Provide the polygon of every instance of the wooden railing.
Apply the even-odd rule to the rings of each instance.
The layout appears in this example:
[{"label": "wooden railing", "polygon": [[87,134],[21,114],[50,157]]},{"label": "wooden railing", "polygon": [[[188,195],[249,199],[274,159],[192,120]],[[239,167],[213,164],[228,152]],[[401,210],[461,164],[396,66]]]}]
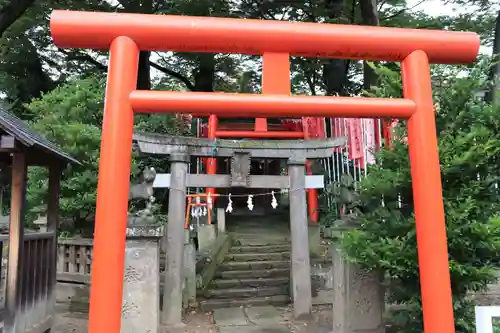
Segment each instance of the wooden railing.
[{"label": "wooden railing", "polygon": [[[54,318],[56,272],[56,238],[54,232],[26,233],[19,239],[9,241],[9,235],[0,235],[0,258],[4,258],[3,253],[4,245],[8,243],[9,258],[6,267],[1,267],[2,271],[6,268],[5,305],[2,318],[4,322],[3,332],[19,332],[42,333],[51,329]],[[12,258],[16,259],[11,262]]]},{"label": "wooden railing", "polygon": [[58,246],[57,275],[57,281],[62,282],[67,282],[89,284],[90,280],[91,264],[92,261],[93,239],[58,239]]}]

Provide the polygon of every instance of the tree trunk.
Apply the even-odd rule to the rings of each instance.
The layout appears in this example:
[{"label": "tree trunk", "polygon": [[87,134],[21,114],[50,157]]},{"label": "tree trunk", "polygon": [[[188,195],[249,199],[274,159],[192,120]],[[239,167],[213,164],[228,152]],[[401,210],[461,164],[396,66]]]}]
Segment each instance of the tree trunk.
[{"label": "tree trunk", "polygon": [[200,53],[198,56],[198,67],[195,71],[194,76],[194,91],[205,92],[212,92],[213,90],[215,71],[215,54],[209,53]]},{"label": "tree trunk", "polygon": [[490,74],[490,79],[493,83],[490,90],[486,96],[486,100],[492,103],[496,106],[500,106],[500,9],[499,11],[496,20],[493,47],[492,54],[494,63],[491,69]]},{"label": "tree trunk", "polygon": [[[341,95],[345,95],[345,90],[344,85],[345,85],[350,62],[349,60],[331,59],[327,59],[323,65],[323,74],[322,78],[324,83],[327,95],[333,95],[337,94]],[[328,18],[328,22],[332,23],[338,20],[343,14],[343,8],[344,4],[343,0],[327,0],[325,3],[326,14]]]},{"label": "tree trunk", "polygon": [[[376,26],[380,26],[377,4],[377,0],[361,0],[359,1],[363,25]],[[372,68],[368,64],[365,60],[363,65],[364,75],[363,89],[368,89],[377,83],[377,77],[375,73]]]},{"label": "tree trunk", "polygon": [[[138,70],[137,85],[137,89],[144,90],[151,90],[150,63],[150,58],[151,52],[147,51],[141,51],[139,55]],[[154,12],[152,0],[119,0],[118,2],[122,5],[125,10],[132,13],[148,14],[152,14]]]},{"label": "tree trunk", "polygon": [[139,57],[139,64],[137,83],[137,89],[142,90],[150,90],[151,88],[150,65],[150,52],[148,51],[141,51]]},{"label": "tree trunk", "polygon": [[6,30],[22,16],[25,12],[36,0],[9,0],[5,5],[0,8],[0,38]]}]

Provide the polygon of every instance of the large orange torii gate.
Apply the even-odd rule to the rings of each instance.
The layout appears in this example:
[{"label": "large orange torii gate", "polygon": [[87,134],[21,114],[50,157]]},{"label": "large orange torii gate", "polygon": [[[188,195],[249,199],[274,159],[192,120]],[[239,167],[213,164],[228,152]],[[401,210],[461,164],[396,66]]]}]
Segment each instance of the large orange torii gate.
[{"label": "large orange torii gate", "polygon": [[[475,33],[416,30],[393,28],[198,17],[60,11],[54,11],[51,18],[51,29],[55,44],[60,47],[75,48],[110,49],[110,54],[100,159],[90,305],[89,333],[119,333],[121,316],[125,240],[134,112],[193,112],[198,114],[234,117],[235,111],[242,117],[279,117],[324,116],[347,117],[388,117],[408,120],[408,137],[415,210],[424,325],[425,333],[454,333],[454,325],[444,213],[429,63],[457,64],[473,62],[478,54],[479,38]],[[241,53],[261,55],[271,53],[317,57],[345,58],[402,62],[404,99],[381,99],[365,98],[207,93],[192,93],[136,90],[139,50],[163,51]],[[289,82],[290,77],[280,77],[284,81]]]}]

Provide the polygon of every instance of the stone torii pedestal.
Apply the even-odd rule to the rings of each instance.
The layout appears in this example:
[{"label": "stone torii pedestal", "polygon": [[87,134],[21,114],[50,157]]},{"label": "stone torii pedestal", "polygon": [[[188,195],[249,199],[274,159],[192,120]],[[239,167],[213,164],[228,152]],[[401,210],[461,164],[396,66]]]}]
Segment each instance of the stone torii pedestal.
[{"label": "stone torii pedestal", "polygon": [[142,182],[130,185],[129,199],[138,199],[147,200],[146,208],[135,213],[129,213],[126,232],[125,262],[122,307],[122,320],[121,333],[137,333],[158,332],[160,320],[159,294],[160,290],[159,264],[160,260],[159,241],[163,233],[163,226],[158,223],[152,211],[154,200],[152,185],[156,175],[156,171],[152,168],[144,170]]},{"label": "stone torii pedestal", "polygon": [[[305,164],[307,159],[313,159],[331,157],[334,148],[345,145],[347,139],[341,138],[318,140],[305,140],[281,141],[255,140],[249,141],[215,140],[187,137],[174,137],[165,135],[136,133],[134,139],[142,153],[170,155],[171,173],[163,176],[162,184],[157,181],[162,179],[161,175],[156,175],[156,187],[169,187],[169,217],[167,235],[167,260],[166,264],[163,313],[163,323],[167,325],[178,325],[182,323],[182,283],[184,218],[186,211],[186,189],[190,187],[213,188],[243,187],[250,188],[274,188],[289,189],[291,235],[292,243],[291,266],[291,277],[294,314],[296,318],[310,317],[312,305],[306,194],[306,188],[323,188],[323,176],[305,176]],[[189,156],[206,157],[231,157],[231,175],[214,174],[187,174]],[[250,158],[288,159],[288,176],[250,175]]]}]

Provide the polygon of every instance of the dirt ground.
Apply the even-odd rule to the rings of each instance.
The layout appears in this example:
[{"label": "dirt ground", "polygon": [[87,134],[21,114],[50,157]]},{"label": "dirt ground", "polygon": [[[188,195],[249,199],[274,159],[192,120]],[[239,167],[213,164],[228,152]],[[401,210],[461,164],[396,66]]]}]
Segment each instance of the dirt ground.
[{"label": "dirt ground", "polygon": [[[88,314],[84,313],[71,313],[67,312],[65,313],[58,313],[56,316],[55,326],[52,331],[54,333],[88,333]],[[186,326],[182,329],[168,330],[164,333],[215,333],[216,331],[210,314],[197,313],[193,311],[185,319]]]}]

